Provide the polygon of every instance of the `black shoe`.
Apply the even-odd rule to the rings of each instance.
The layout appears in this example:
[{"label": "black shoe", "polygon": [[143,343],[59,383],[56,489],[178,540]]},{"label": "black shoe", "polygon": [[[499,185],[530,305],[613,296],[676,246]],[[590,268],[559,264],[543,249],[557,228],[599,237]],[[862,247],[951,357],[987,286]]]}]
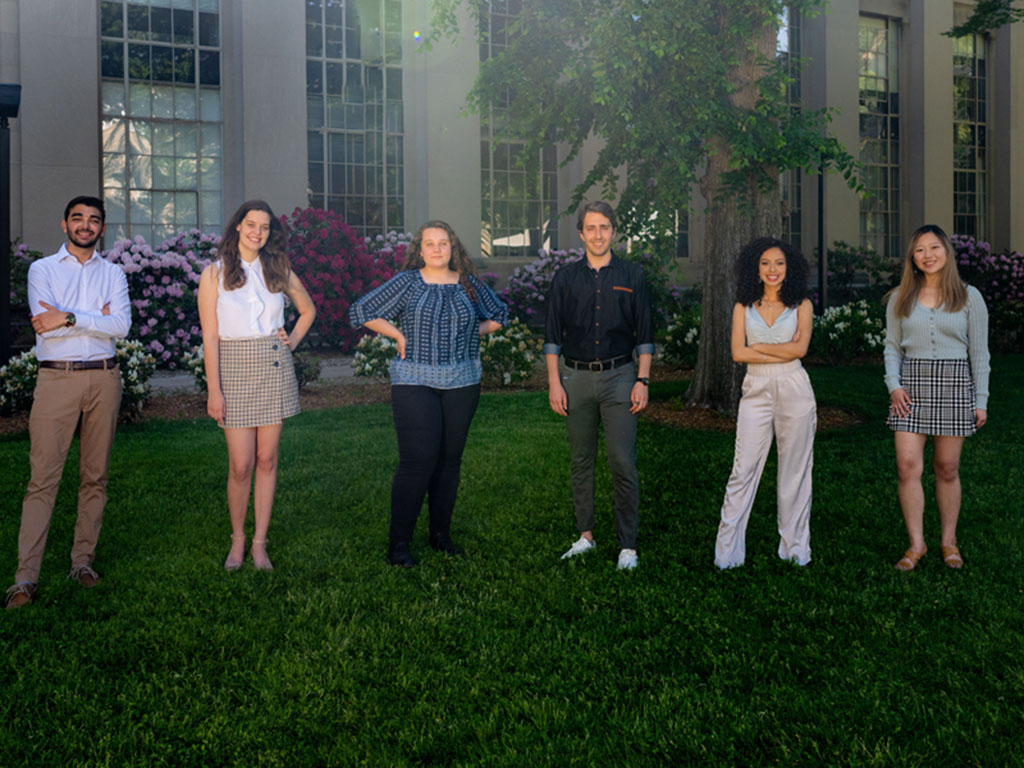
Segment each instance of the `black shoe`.
[{"label": "black shoe", "polygon": [[443,552],[450,555],[457,556],[464,555],[464,551],[453,542],[449,533],[431,533],[429,539],[430,546],[435,550]]},{"label": "black shoe", "polygon": [[408,542],[392,542],[389,547],[388,556],[388,561],[391,565],[409,568],[415,567],[416,563],[411,554]]}]

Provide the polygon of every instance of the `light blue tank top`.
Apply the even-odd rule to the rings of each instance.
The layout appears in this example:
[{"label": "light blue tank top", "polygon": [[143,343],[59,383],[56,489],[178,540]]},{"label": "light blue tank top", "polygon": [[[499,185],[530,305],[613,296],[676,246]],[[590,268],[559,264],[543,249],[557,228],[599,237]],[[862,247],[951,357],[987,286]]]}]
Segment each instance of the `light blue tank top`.
[{"label": "light blue tank top", "polygon": [[797,307],[787,307],[770,327],[757,311],[754,305],[746,307],[745,330],[748,344],[766,344],[785,343],[791,341],[797,330],[798,324]]}]

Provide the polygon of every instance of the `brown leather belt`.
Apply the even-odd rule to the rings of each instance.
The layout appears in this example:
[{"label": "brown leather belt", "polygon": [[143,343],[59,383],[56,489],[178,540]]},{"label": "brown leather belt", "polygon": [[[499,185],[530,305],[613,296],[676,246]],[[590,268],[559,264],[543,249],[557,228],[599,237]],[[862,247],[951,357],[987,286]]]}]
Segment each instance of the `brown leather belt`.
[{"label": "brown leather belt", "polygon": [[628,355],[624,355],[605,360],[585,361],[581,361],[565,358],[566,365],[576,370],[587,370],[593,372],[599,372],[613,369],[632,362],[632,357]]},{"label": "brown leather belt", "polygon": [[112,369],[117,367],[117,360],[115,356],[107,359],[86,361],[59,361],[49,360],[39,361],[39,367],[68,371],[91,370],[103,370]]}]

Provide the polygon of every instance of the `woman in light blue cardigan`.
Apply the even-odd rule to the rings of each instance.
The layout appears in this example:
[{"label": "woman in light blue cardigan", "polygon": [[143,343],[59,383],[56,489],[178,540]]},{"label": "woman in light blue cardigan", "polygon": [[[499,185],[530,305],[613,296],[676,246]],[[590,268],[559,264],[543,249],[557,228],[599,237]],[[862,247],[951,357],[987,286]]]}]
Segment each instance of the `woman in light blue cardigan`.
[{"label": "woman in light blue cardigan", "polygon": [[989,373],[988,312],[980,292],[960,280],[952,246],[944,230],[934,225],[925,225],[913,233],[905,260],[901,283],[887,296],[885,359],[885,379],[891,401],[887,423],[895,433],[899,499],[909,538],[909,547],[895,567],[903,571],[913,570],[927,551],[923,533],[924,497],[922,479],[926,438],[932,434],[936,497],[941,524],[942,559],[949,568],[960,568],[964,563],[957,544],[956,530],[961,504],[961,487],[958,469],[964,439],[986,423]]}]

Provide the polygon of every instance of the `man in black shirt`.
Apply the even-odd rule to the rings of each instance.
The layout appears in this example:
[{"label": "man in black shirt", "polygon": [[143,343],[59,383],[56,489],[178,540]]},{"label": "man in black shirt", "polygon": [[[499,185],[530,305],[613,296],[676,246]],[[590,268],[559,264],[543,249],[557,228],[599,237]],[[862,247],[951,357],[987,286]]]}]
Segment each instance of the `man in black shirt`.
[{"label": "man in black shirt", "polygon": [[571,454],[571,478],[579,538],[562,557],[568,558],[593,549],[594,477],[599,421],[604,424],[609,465],[613,476],[616,527],[619,547],[618,568],[631,569],[637,565],[636,545],[639,498],[635,445],[637,415],[648,403],[649,376],[654,348],[648,285],[641,266],[616,258],[610,250],[616,234],[616,215],[609,203],[598,201],[586,204],[578,213],[577,228],[585,247],[586,257],[562,268],[555,274],[549,296],[544,349],[551,409],[566,418]]}]

